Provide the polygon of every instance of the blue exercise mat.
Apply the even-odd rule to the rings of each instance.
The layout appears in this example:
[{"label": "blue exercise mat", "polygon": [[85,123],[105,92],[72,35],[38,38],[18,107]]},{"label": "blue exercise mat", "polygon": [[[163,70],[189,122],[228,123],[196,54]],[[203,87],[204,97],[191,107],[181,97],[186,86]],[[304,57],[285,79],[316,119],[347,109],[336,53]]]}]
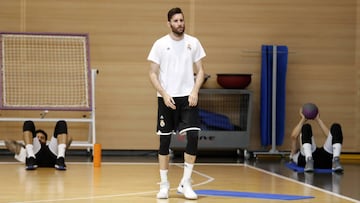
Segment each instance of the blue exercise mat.
[{"label": "blue exercise mat", "polygon": [[231,123],[229,118],[227,116],[220,114],[212,112],[207,111],[202,109],[199,109],[199,114],[202,124],[204,124],[203,128],[201,129],[205,130],[215,128],[215,129],[224,130],[228,130],[230,131],[235,130],[235,126]]},{"label": "blue exercise mat", "polygon": [[258,198],[263,199],[282,200],[295,200],[306,199],[315,198],[312,196],[304,196],[294,195],[274,194],[265,193],[245,192],[231,191],[217,190],[195,190],[196,194],[200,195],[209,196],[218,196],[227,197],[246,198]]},{"label": "blue exercise mat", "polygon": [[[297,165],[297,164],[293,162],[289,162],[289,163],[284,164],[290,169],[295,171],[299,173],[303,173],[304,171],[304,167],[301,167]],[[331,173],[333,172],[332,169],[321,169],[315,168],[314,171],[314,173]]]}]

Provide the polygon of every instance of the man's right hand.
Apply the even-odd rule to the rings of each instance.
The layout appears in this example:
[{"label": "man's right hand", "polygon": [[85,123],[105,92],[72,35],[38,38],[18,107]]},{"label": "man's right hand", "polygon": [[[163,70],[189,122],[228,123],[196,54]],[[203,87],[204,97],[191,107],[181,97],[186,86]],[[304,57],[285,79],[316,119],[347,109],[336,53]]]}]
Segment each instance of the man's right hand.
[{"label": "man's right hand", "polygon": [[174,110],[176,109],[175,103],[174,99],[170,96],[166,94],[166,95],[163,96],[163,99],[166,106]]}]

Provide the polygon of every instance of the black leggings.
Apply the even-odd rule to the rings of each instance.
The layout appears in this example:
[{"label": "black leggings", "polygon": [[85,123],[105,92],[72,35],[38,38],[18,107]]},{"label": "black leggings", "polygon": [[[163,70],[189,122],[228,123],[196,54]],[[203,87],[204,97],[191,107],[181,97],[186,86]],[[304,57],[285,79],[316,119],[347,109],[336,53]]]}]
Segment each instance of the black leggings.
[{"label": "black leggings", "polygon": [[[343,142],[343,137],[342,130],[340,124],[336,123],[334,123],[333,125],[332,123],[330,130],[332,137],[332,144],[338,143],[342,144]],[[310,124],[304,124],[302,127],[302,135],[301,140],[302,138],[302,143],[308,143],[312,144],[312,139],[311,139],[313,135],[312,133],[312,129]]]},{"label": "black leggings", "polygon": [[[199,131],[195,131],[193,130],[191,131],[187,131],[186,135],[187,137],[187,143],[185,151],[188,154],[195,156],[197,155],[198,147],[198,137]],[[159,152],[157,152],[161,155],[168,155],[169,153],[169,149],[171,141],[171,135],[160,135],[160,143]]]}]

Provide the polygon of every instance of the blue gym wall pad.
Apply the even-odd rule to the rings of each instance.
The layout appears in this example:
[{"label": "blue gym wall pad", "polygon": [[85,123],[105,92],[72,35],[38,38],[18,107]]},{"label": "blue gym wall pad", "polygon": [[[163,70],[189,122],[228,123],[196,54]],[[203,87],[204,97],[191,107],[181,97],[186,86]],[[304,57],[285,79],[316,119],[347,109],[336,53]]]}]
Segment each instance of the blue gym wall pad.
[{"label": "blue gym wall pad", "polygon": [[[261,72],[261,83],[260,106],[260,118],[261,146],[267,146],[272,144],[272,102],[273,94],[272,90],[273,78],[273,45],[262,45],[261,50],[262,55]],[[276,60],[277,62],[276,73],[276,125],[274,126],[276,129],[276,145],[281,145],[283,144],[285,129],[285,116],[286,82],[286,77],[288,57],[288,46],[276,46]]]}]

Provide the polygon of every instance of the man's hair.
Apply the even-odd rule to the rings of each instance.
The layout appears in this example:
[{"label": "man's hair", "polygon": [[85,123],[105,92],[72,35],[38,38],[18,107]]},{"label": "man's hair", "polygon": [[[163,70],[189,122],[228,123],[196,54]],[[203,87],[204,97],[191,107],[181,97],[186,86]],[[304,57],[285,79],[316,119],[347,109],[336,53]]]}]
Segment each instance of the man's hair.
[{"label": "man's hair", "polygon": [[183,14],[182,10],[180,8],[176,7],[174,8],[173,8],[168,11],[168,16],[167,14],[168,18],[168,22],[170,22],[172,17],[176,14]]},{"label": "man's hair", "polygon": [[40,129],[39,129],[35,131],[35,135],[38,133],[42,133],[45,137],[46,141],[48,139],[48,135],[47,134],[44,130]]}]

